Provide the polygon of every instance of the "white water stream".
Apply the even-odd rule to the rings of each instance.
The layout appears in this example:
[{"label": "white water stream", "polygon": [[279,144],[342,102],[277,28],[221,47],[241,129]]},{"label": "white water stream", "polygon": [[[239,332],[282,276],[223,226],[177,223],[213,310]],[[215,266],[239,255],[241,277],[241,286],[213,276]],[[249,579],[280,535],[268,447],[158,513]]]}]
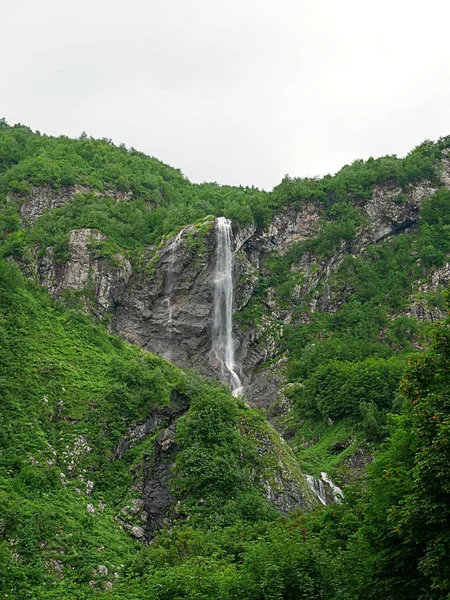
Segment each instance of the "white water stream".
[{"label": "white water stream", "polygon": [[238,396],[242,394],[243,389],[241,381],[236,371],[237,367],[234,352],[234,342],[232,332],[233,298],[234,294],[233,283],[233,275],[234,257],[231,221],[223,217],[218,217],[216,233],[217,237],[215,279],[214,284],[214,296],[212,338],[212,352],[220,363],[223,377],[227,376],[234,396]]},{"label": "white water stream", "polygon": [[317,497],[320,502],[324,505],[327,504],[325,488],[322,480],[309,475],[305,475],[308,485],[313,492]]},{"label": "white water stream", "polygon": [[326,485],[329,487],[333,501],[340,503],[343,498],[343,493],[341,489],[333,482],[326,472],[321,472],[321,479],[317,478],[310,475],[305,475],[308,485],[317,497],[320,502],[324,505],[328,504],[327,500],[327,496],[325,486]]},{"label": "white water stream", "polygon": [[174,279],[174,268],[176,253],[176,251],[182,240],[182,235],[186,228],[183,228],[176,236],[173,240],[170,247],[170,254],[168,274],[166,284],[167,295],[162,302],[167,306],[168,317],[167,315],[166,325],[168,333],[168,346],[164,356],[167,360],[171,361],[172,354],[171,350],[173,333],[173,310],[171,302],[171,296],[174,285],[173,281]]}]

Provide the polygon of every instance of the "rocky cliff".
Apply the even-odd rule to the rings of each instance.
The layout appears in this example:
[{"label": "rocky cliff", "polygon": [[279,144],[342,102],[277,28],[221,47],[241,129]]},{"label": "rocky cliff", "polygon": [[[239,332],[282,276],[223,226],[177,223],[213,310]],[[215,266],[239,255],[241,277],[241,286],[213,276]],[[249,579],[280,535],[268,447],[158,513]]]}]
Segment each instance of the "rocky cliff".
[{"label": "rocky cliff", "polygon": [[[262,409],[279,431],[287,432],[287,416],[291,410],[288,350],[283,340],[292,332],[339,313],[354,294],[354,281],[343,269],[349,260],[362,263],[372,257],[374,249],[417,233],[422,204],[441,188],[450,187],[450,157],[445,150],[438,169],[440,180],[424,180],[405,185],[389,182],[373,184],[369,192],[339,206],[350,212],[344,217],[335,216],[323,199],[308,198],[283,204],[266,225],[232,223],[232,261],[230,265],[234,308],[233,331],[233,367],[242,385],[247,405]],[[72,229],[60,244],[47,247],[34,243],[21,263],[25,272],[46,287],[54,298],[81,305],[84,311],[105,322],[111,332],[183,368],[192,368],[204,375],[229,383],[223,363],[213,350],[215,295],[218,272],[218,219],[210,215],[160,238],[158,245],[147,245],[135,253],[126,250],[100,228],[84,227]],[[288,446],[275,463],[273,458],[285,442],[271,427],[253,434],[262,460],[254,475],[254,485],[263,490],[267,500],[285,513],[297,507],[307,508],[338,499],[340,493],[324,471],[316,470],[316,477],[305,478]],[[173,499],[169,486],[171,469],[177,450],[175,436],[177,415],[157,438],[154,451],[146,457],[139,485],[141,522],[123,520],[124,528],[135,529],[137,537],[149,539],[171,511]],[[412,244],[409,254],[410,273],[405,280],[403,304],[388,311],[388,322],[408,317],[417,322],[441,319],[445,313],[435,295],[450,282],[450,262],[425,268]],[[18,204],[23,227],[32,232],[45,219],[85,197],[95,202],[104,197],[109,206],[132,202],[132,194],[115,191],[97,192],[86,186],[32,187],[28,197],[10,196],[8,202]],[[369,463],[372,451],[356,446],[348,431],[330,447],[343,446],[341,484],[362,470],[351,463],[362,452]],[[138,440],[154,434],[158,413],[133,427],[117,449],[119,457]],[[346,233],[331,247],[325,229],[340,222],[355,224],[351,234]],[[296,453],[321,440],[312,432],[301,433]],[[384,322],[377,333],[380,341],[386,340],[388,323]],[[420,347],[420,339],[412,334],[412,347]],[[320,247],[321,236],[327,241],[325,253]],[[330,334],[318,331],[317,342]],[[284,269],[284,284],[276,275]],[[140,208],[151,213],[151,205]]]},{"label": "rocky cliff", "polygon": [[[107,258],[96,255],[96,244],[108,241],[101,231],[86,229],[74,230],[69,234],[68,260],[59,263],[50,247],[35,260],[34,273],[56,298],[67,292],[78,292],[86,298],[86,308],[100,318],[108,314],[110,329],[132,342],[184,367],[192,367],[206,375],[220,378],[220,368],[211,353],[211,331],[216,243],[216,222],[211,216],[198,223],[188,225],[156,247],[148,248],[140,266],[132,268],[130,261],[119,253]],[[369,244],[378,244],[389,237],[414,231],[422,202],[437,191],[438,186],[424,181],[409,187],[406,193],[400,186],[388,183],[374,186],[370,199],[356,204],[362,219],[356,235],[352,240],[342,243],[332,255],[322,259],[313,252],[306,252],[291,268],[301,282],[291,291],[292,305],[306,300],[311,312],[335,312],[345,301],[350,289],[331,290],[329,281],[347,256],[363,256]],[[246,306],[264,275],[264,260],[271,253],[283,254],[295,242],[314,239],[320,231],[324,210],[323,203],[310,201],[299,206],[282,209],[265,228],[233,225],[234,249],[235,310],[237,314]],[[292,317],[291,306],[282,306],[270,287],[262,301],[264,313],[258,323],[248,323],[246,327],[234,326],[235,352],[249,403],[267,409],[275,404],[283,383],[282,357],[278,350],[284,326],[288,326]],[[33,224],[43,213],[70,201],[78,191],[86,191],[73,186],[56,192],[36,187],[19,209],[27,224]],[[425,300],[414,300],[414,291],[426,292],[448,283],[448,264],[428,273],[425,280],[405,291],[411,298],[411,306],[407,314],[429,321],[443,316],[440,309],[427,307]],[[448,186],[450,179],[450,160],[445,153],[441,170],[442,185]],[[264,364],[277,357],[281,359],[280,368]]]}]

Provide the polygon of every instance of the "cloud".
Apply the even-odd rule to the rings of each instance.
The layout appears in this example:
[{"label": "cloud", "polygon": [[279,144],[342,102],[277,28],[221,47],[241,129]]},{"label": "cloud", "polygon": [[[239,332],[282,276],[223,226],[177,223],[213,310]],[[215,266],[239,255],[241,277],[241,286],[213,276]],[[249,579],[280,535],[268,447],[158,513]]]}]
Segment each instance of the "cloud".
[{"label": "cloud", "polygon": [[404,154],[421,141],[450,133],[450,55],[447,32],[450,8],[445,0],[416,1],[298,0],[144,0],[76,0],[2,0],[0,112],[10,122],[22,122],[42,132],[77,136],[83,131],[131,145],[183,170],[191,180],[260,186],[269,189],[285,175],[318,175],[335,171],[353,159],[388,153]]}]

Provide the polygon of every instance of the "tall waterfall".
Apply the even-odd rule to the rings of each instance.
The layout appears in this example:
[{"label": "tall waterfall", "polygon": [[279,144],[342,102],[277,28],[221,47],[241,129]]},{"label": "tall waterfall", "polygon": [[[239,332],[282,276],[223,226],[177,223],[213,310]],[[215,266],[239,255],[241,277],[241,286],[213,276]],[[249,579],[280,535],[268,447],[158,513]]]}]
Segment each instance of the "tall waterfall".
[{"label": "tall waterfall", "polygon": [[212,334],[212,352],[220,363],[223,377],[227,376],[234,396],[242,395],[242,383],[237,373],[234,352],[234,343],[232,331],[233,298],[234,294],[233,285],[233,271],[234,259],[231,221],[223,217],[218,217],[216,232],[217,237],[216,254],[216,263],[214,289],[213,323]]}]

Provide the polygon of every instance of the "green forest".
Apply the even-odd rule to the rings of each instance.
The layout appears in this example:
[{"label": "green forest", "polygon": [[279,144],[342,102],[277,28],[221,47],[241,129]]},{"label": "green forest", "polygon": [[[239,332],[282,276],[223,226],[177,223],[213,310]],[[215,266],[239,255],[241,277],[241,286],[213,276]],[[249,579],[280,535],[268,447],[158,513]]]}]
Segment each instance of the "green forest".
[{"label": "green forest", "polygon": [[[450,294],[443,286],[423,292],[421,286],[450,256],[450,192],[441,182],[440,164],[450,146],[450,136],[422,143],[403,159],[392,156],[353,162],[334,175],[315,179],[286,177],[271,192],[212,183],[192,184],[182,172],[134,149],[83,134],[77,139],[47,136],[22,125],[11,126],[0,120],[0,598],[82,600],[105,598],[132,600],[434,600],[450,598],[450,316],[431,323],[410,316],[411,295],[449,316]],[[95,250],[108,257],[125,256],[137,273],[144,265],[147,256],[183,227],[211,216],[225,216],[238,226],[253,224],[262,231],[279,212],[299,209],[311,201],[320,207],[320,228],[316,238],[292,242],[285,253],[268,253],[250,302],[235,315],[237,327],[265,326],[269,289],[279,311],[293,310],[290,323],[274,317],[270,325],[280,333],[278,355],[283,358],[285,390],[293,409],[273,422],[291,437],[282,443],[262,411],[248,407],[244,398],[234,398],[225,386],[163,360],[106,331],[107,322],[85,314],[81,306],[62,297],[56,301],[30,274],[35,257],[52,246],[60,265],[70,260],[68,234],[79,227],[100,230],[109,239]],[[170,516],[147,544],[128,530],[144,526],[136,505],[158,437],[171,423],[168,415],[178,402],[185,406],[175,429],[176,452],[170,485],[174,500]],[[361,209],[379,183],[398,186],[397,203],[406,203],[413,185],[426,181],[437,190],[422,202],[415,227],[370,244],[359,254],[351,246],[365,224]],[[283,515],[266,499],[259,481],[270,479],[281,463],[302,482],[299,473],[329,472],[343,486],[343,501]],[[297,298],[293,292],[304,282],[296,267],[307,255],[318,268],[342,247],[350,249],[328,281],[328,297],[345,299],[334,311],[311,310],[312,294]],[[50,195],[75,186],[72,200],[44,213],[32,224],[21,218],[20,207],[39,189]],[[150,433],[118,453],[131,428],[153,414],[165,415]],[[375,457],[362,476],[349,477],[344,461],[358,448]],[[271,452],[260,452],[262,439]]]}]

